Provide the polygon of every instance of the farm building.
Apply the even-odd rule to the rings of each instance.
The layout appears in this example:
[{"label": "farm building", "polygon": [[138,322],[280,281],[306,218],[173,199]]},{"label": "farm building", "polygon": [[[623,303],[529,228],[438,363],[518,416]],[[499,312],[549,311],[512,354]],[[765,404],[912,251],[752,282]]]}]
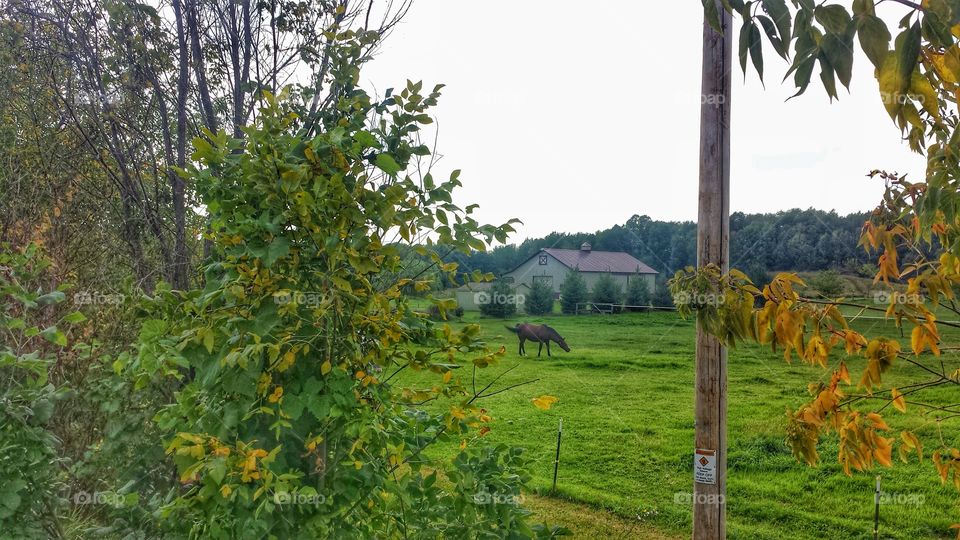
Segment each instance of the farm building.
[{"label": "farm building", "polygon": [[555,293],[559,293],[568,273],[578,269],[591,292],[594,285],[603,274],[610,274],[624,292],[632,279],[646,279],[649,291],[653,291],[655,276],[659,273],[647,265],[626,252],[594,251],[589,243],[584,243],[579,250],[547,248],[543,249],[511,271],[504,274],[502,278],[510,282],[513,287],[531,287],[535,282],[544,281],[552,287]]},{"label": "farm building", "polygon": [[[479,304],[489,301],[490,293],[493,282],[471,282],[454,289],[455,297],[458,305],[467,311],[475,311],[479,310]],[[529,292],[529,287],[522,283],[519,287],[514,285],[515,293],[526,296]]]}]

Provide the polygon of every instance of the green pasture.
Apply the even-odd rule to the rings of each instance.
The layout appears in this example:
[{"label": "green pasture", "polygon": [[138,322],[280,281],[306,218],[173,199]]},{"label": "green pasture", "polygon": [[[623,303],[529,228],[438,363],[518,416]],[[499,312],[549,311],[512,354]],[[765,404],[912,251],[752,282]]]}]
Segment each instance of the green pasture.
[{"label": "green pasture", "polygon": [[[609,535],[632,537],[690,537],[693,436],[694,323],[668,311],[614,315],[525,317],[507,320],[483,319],[473,312],[451,325],[480,323],[485,340],[493,347],[506,346],[507,353],[500,364],[477,372],[478,387],[510,368],[494,389],[532,380],[536,381],[479,402],[495,417],[488,440],[523,447],[535,461],[531,508],[541,517],[554,521],[572,518],[582,522],[590,512],[621,521]],[[957,492],[950,486],[941,486],[928,455],[921,465],[915,457],[908,463],[845,477],[836,461],[837,443],[831,436],[821,447],[822,462],[816,469],[797,463],[784,443],[785,412],[807,400],[807,384],[829,377],[828,371],[797,362],[787,365],[781,353],[747,344],[729,352],[729,418],[728,525],[730,538],[771,539],[872,538],[874,475],[880,474],[887,497],[881,509],[881,539],[953,538],[948,526],[960,520]],[[527,344],[528,357],[518,357],[516,336],[503,327],[520,321],[545,322],[559,330],[573,350],[568,354],[553,346],[553,357],[536,357],[536,345]],[[909,428],[929,443],[938,436],[935,417],[920,418],[887,409],[887,421],[896,430]],[[854,324],[867,335],[900,336],[899,330],[883,319],[863,319]],[[557,427],[561,416],[565,425],[557,493],[550,494]],[[889,384],[903,385],[907,379],[916,380],[917,371],[900,362],[888,376]],[[529,400],[544,393],[561,398],[550,411],[540,411]],[[942,424],[947,443],[959,445],[953,420]],[[945,403],[951,390],[926,392],[925,399]],[[854,359],[848,361],[853,378],[858,379],[864,362]],[[469,382],[472,369],[464,367],[455,375]],[[584,536],[600,533],[582,524],[578,531]],[[409,381],[434,375],[412,373],[402,375]],[[955,354],[946,359],[950,365],[958,364]],[[936,362],[932,356],[922,356],[921,362]],[[956,343],[960,332],[945,336]],[[440,447],[432,451],[439,457],[447,449]],[[450,404],[433,403],[438,410]]]}]

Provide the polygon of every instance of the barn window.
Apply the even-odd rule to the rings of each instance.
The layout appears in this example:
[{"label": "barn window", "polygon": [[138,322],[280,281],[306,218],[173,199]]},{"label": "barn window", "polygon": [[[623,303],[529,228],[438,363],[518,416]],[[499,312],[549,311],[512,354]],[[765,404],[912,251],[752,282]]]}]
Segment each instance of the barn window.
[{"label": "barn window", "polygon": [[546,265],[548,264],[548,260],[547,255],[540,255],[539,258],[539,265]]}]

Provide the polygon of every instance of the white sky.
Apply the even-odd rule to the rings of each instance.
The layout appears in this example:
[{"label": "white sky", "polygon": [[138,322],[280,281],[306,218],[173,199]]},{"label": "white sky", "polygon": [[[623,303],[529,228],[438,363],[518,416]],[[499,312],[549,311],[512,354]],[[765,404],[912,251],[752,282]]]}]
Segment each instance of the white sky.
[{"label": "white sky", "polygon": [[[464,186],[454,200],[460,204],[479,203],[478,219],[496,224],[515,216],[524,222],[511,242],[552,232],[591,232],[625,222],[634,213],[662,220],[696,220],[702,21],[701,3],[691,0],[665,3],[594,0],[588,3],[554,0],[459,2],[447,0],[416,0],[411,11],[364,73],[364,82],[381,93],[388,87],[402,87],[406,79],[423,80],[426,89],[439,82],[447,85],[434,112],[439,130],[438,149],[443,156],[434,176],[443,177],[459,167]],[[767,46],[764,51],[766,91],[751,68],[745,83],[734,53],[732,120],[731,211],[762,212],[811,207],[843,213],[873,209],[882,194],[882,182],[864,177],[874,167],[923,177],[924,159],[911,153],[882,106],[870,62],[861,54],[856,60],[850,94],[837,82],[841,101],[830,104],[820,84],[818,66],[806,95],[784,102],[793,92],[792,79],[780,84],[788,65]],[[895,17],[903,11],[896,6],[880,11],[895,35]]]}]

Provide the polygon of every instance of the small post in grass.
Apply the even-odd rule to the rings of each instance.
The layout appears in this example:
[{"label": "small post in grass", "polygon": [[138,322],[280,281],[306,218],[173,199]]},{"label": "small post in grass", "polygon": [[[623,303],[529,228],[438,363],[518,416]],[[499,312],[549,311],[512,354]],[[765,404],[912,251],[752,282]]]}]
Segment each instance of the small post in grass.
[{"label": "small post in grass", "polygon": [[559,420],[558,434],[557,439],[556,456],[555,458],[553,479],[552,492],[556,492],[560,454],[563,421],[561,416]]},{"label": "small post in grass", "polygon": [[873,540],[879,540],[879,521],[880,511],[881,489],[881,477],[879,474],[876,478],[875,501],[875,510],[873,534]]}]

